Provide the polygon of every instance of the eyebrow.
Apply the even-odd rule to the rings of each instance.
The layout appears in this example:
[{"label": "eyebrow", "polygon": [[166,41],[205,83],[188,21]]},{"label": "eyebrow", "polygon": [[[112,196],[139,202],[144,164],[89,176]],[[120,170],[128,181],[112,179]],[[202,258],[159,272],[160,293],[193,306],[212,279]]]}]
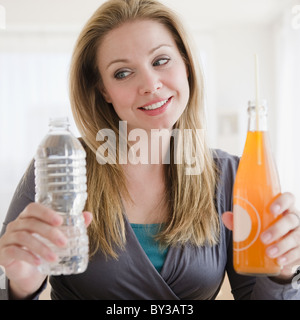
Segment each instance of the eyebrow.
[{"label": "eyebrow", "polygon": [[[106,70],[112,65],[116,63],[127,63],[130,61],[127,59],[116,59],[112,61],[107,65]],[[167,44],[162,44],[154,48],[149,51],[149,55],[153,54],[154,52],[163,47],[168,47],[172,48],[174,46]]]}]

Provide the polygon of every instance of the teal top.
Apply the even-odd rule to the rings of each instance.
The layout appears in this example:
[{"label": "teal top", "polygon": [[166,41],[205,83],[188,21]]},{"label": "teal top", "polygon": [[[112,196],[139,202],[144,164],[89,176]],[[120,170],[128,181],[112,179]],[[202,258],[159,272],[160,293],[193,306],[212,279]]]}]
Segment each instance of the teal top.
[{"label": "teal top", "polygon": [[157,270],[159,272],[160,272],[164,264],[165,259],[169,248],[161,248],[158,242],[153,238],[157,235],[161,228],[161,224],[130,224],[141,246],[145,252],[151,262]]}]

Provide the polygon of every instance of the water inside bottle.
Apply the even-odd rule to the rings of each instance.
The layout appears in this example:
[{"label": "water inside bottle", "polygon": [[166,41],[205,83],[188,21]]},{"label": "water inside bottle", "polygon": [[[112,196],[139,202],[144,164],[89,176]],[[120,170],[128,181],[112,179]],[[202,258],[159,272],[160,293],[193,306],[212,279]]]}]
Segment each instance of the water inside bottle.
[{"label": "water inside bottle", "polygon": [[40,203],[60,213],[63,218],[63,223],[61,229],[68,239],[67,247],[59,248],[49,241],[39,235],[38,237],[57,254],[58,258],[56,262],[51,263],[44,261],[39,268],[42,273],[55,275],[62,274],[69,274],[82,272],[86,269],[88,260],[88,239],[86,229],[82,212],[84,208],[87,196],[86,175],[86,153],[78,139],[68,130],[68,123],[63,119],[51,119],[49,132],[42,141],[37,151],[35,158],[35,172],[36,192],[35,201]]}]

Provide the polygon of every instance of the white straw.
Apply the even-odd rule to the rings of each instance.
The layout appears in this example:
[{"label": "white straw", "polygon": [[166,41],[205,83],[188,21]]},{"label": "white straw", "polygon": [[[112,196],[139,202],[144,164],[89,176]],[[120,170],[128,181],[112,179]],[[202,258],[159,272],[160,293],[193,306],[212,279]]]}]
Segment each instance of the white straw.
[{"label": "white straw", "polygon": [[255,54],[255,74],[256,92],[256,116],[257,130],[259,130],[259,65],[258,56],[259,55]]},{"label": "white straw", "polygon": [[[258,132],[260,131],[259,122],[259,65],[258,56],[259,55],[255,54],[255,72],[256,92],[256,131]],[[257,156],[258,156],[257,160],[259,165],[263,164],[262,163],[262,143],[261,136],[259,135],[257,135]]]}]

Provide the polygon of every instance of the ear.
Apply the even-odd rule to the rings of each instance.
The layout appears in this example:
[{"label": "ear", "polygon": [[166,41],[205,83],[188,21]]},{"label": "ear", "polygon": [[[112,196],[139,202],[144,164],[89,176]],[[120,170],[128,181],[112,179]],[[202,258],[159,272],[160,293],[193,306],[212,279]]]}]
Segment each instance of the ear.
[{"label": "ear", "polygon": [[112,103],[112,100],[110,96],[102,84],[101,86],[100,84],[99,89],[100,93],[102,94],[107,103]]}]

